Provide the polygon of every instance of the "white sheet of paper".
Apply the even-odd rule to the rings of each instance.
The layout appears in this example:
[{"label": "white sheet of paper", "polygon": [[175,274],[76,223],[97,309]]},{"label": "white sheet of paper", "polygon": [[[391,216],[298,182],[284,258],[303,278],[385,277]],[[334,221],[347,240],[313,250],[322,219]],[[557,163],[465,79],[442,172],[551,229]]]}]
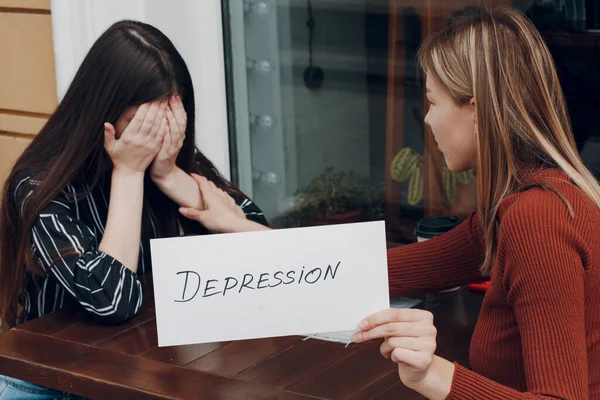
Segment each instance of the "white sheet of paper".
[{"label": "white sheet of paper", "polygon": [[383,221],[242,233],[195,236],[151,240],[151,249],[157,326],[159,346],[177,345],[291,335],[302,335],[308,332],[329,332],[355,329],[360,320],[371,313],[389,307],[385,227]]}]

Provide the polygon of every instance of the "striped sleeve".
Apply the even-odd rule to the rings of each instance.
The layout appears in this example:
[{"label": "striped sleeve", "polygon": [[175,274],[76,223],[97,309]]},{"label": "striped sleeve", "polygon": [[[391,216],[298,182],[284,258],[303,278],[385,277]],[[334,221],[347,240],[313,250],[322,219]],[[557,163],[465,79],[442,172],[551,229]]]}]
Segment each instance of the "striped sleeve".
[{"label": "striped sleeve", "polygon": [[251,200],[247,198],[242,198],[234,197],[237,204],[241,207],[245,214],[247,219],[258,223],[265,226],[269,226],[268,222],[265,217],[264,214],[256,204]]},{"label": "striped sleeve", "polygon": [[[116,324],[124,322],[135,315],[142,305],[142,293],[141,286],[134,272],[126,268],[122,263],[105,253],[97,250],[98,237],[91,229],[77,218],[73,203],[69,203],[62,192],[39,214],[31,230],[31,237],[34,254],[43,270],[72,296],[85,309],[103,322]],[[22,198],[27,199],[28,192]]]}]

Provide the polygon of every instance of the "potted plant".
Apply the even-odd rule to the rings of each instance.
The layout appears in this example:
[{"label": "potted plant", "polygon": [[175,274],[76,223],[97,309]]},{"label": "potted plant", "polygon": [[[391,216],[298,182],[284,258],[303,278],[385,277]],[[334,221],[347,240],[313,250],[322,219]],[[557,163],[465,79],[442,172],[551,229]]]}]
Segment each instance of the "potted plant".
[{"label": "potted plant", "polygon": [[[423,174],[423,156],[414,150],[408,147],[404,147],[397,154],[392,161],[390,174],[393,180],[400,182],[408,181],[407,203],[412,206],[419,204],[422,199],[424,185]],[[444,206],[448,208],[452,207],[456,201],[458,193],[458,184],[467,185],[473,181],[473,175],[471,170],[458,173],[452,172],[444,165],[442,173],[442,198]]]},{"label": "potted plant", "polygon": [[305,225],[323,225],[356,222],[361,221],[367,215],[371,220],[376,217],[379,200],[383,201],[383,197],[379,190],[366,178],[354,171],[334,171],[333,167],[328,167],[311,181],[307,186],[300,189],[295,193],[295,203],[292,210],[288,215],[288,225],[298,226]]}]

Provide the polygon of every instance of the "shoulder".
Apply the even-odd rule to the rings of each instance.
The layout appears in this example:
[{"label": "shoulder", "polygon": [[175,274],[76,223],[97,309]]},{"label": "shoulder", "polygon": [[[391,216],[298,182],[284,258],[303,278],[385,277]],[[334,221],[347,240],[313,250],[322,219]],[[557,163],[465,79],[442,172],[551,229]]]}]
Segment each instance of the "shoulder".
[{"label": "shoulder", "polygon": [[34,171],[21,171],[13,176],[8,185],[8,192],[15,204],[19,205],[23,203],[27,197],[31,195],[40,184],[40,180],[38,178],[38,174]]},{"label": "shoulder", "polygon": [[502,202],[499,213],[498,251],[500,255],[505,254],[514,257],[518,255],[530,260],[536,257],[543,257],[554,256],[570,250],[586,260],[600,235],[600,211],[583,191],[570,182],[567,177],[558,175],[550,179],[543,180],[549,185],[534,186],[508,197]]},{"label": "shoulder", "polygon": [[[33,171],[24,171],[15,174],[9,183],[8,188],[8,193],[12,198],[12,202],[19,211],[21,215],[33,198],[35,200],[40,193],[37,191],[44,191],[44,179],[39,172]],[[84,185],[68,183],[64,187],[53,189],[57,191],[49,201],[48,207],[53,203],[61,205],[61,209],[67,210],[70,208],[66,204],[80,197],[85,192]]]},{"label": "shoulder", "polygon": [[596,213],[600,217],[600,212],[587,195],[570,181],[566,175],[558,171],[552,170],[539,174],[537,179],[530,181],[526,189],[511,195],[502,201],[499,211],[500,224],[522,227],[528,225],[540,226],[563,224],[575,226],[585,224],[588,219]]}]

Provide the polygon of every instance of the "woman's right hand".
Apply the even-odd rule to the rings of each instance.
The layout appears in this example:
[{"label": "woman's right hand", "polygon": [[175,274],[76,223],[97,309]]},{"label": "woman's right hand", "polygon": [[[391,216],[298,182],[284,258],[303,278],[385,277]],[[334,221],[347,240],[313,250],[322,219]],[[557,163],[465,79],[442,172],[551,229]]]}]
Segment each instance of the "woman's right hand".
[{"label": "woman's right hand", "polygon": [[114,165],[115,171],[134,172],[144,172],[159,152],[167,124],[165,115],[167,104],[167,100],[141,104],[134,117],[118,139],[115,136],[115,129],[113,125],[107,122],[103,125],[105,135],[104,146]]},{"label": "woman's right hand", "polygon": [[198,185],[199,190],[203,200],[204,210],[183,207],[179,210],[182,215],[189,219],[196,220],[213,233],[226,233],[265,230],[269,228],[247,219],[243,210],[236,203],[232,197],[221,189],[217,188],[215,184],[204,177],[193,173],[192,176]]}]

